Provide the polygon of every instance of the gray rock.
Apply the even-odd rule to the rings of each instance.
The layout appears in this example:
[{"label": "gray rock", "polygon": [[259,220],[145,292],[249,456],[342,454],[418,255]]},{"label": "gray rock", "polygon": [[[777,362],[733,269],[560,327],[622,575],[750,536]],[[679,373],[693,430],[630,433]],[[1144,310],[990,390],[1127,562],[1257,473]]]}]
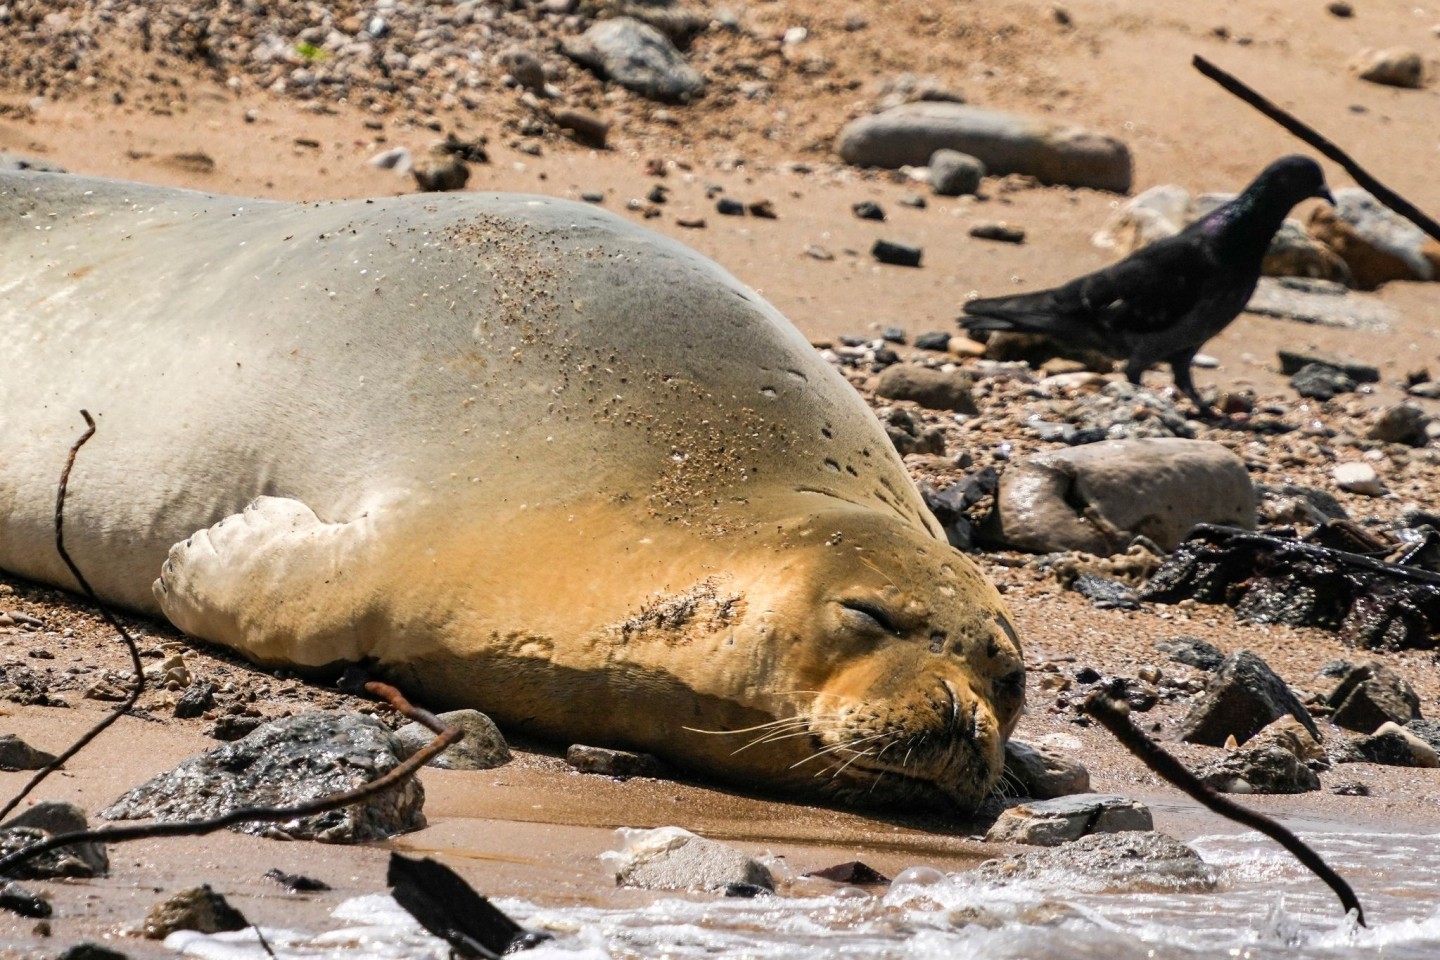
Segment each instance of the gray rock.
[{"label": "gray rock", "polygon": [[885,221],[886,216],[881,205],[870,199],[852,204],[852,212],[857,218],[881,222]]},{"label": "gray rock", "polygon": [[1219,443],[1173,438],[1147,438],[1108,441],[1042,454],[1011,465],[1001,479],[994,521],[985,536],[1014,549],[1043,553],[1077,550],[1103,556],[1123,551],[1135,536],[1144,535],[1166,550],[1172,550],[1196,523],[1209,522],[1254,529],[1256,523],[1254,490],[1243,461]]},{"label": "gray rock", "polygon": [[1090,792],[1089,773],[1081,763],[1047,746],[1026,744],[1012,739],[1006,743],[1004,779],[1022,796],[1045,800]]},{"label": "gray rock", "polygon": [[1340,394],[1354,391],[1357,385],[1355,381],[1344,372],[1331,366],[1318,363],[1312,363],[1303,367],[1290,378],[1290,386],[1302,397],[1320,400],[1328,400]]},{"label": "gray rock", "polygon": [[934,193],[944,196],[976,195],[985,174],[985,166],[979,159],[957,150],[941,149],[932,154],[928,163],[930,184]]},{"label": "gray rock", "polygon": [[1088,187],[1124,193],[1131,187],[1132,165],[1129,149],[1119,140],[1074,127],[1061,127],[1013,114],[948,102],[915,102],[851,122],[838,134],[837,151],[848,164],[890,168],[925,165],[937,150],[953,149],[976,157],[991,175],[1026,174],[1046,183]]},{"label": "gray rock", "polygon": [[123,953],[93,942],[86,941],[72,945],[58,955],[57,960],[128,960],[127,955]]},{"label": "gray rock", "polygon": [[1387,721],[1405,725],[1420,718],[1420,704],[1418,696],[1412,686],[1392,669],[1378,662],[1373,662],[1352,667],[1326,699],[1332,710],[1330,721],[1343,728],[1363,733],[1373,733]]},{"label": "gray rock", "polygon": [[1366,50],[1361,52],[1351,64],[1362,80],[1378,84],[1418,90],[1424,85],[1424,63],[1419,53],[1412,49],[1396,47],[1377,50]]},{"label": "gray rock", "polygon": [[704,90],[705,80],[683,57],[668,37],[654,27],[629,17],[618,17],[596,22],[580,38],[562,42],[561,49],[567,56],[597,73],[646,98],[663,102],[678,102],[687,100]]},{"label": "gray rock", "polygon": [[36,749],[13,734],[0,734],[0,769],[9,770],[38,770],[50,764],[56,759],[55,755]]},{"label": "gray rock", "polygon": [[994,883],[1043,880],[1052,875],[1068,887],[1073,887],[1076,877],[1082,877],[1096,889],[1111,892],[1204,892],[1216,887],[1216,872],[1205,863],[1194,850],[1166,835],[1153,832],[1124,832],[1092,835],[1053,849],[1031,851],[983,863],[977,870],[982,880]]},{"label": "gray rock", "polygon": [[914,401],[926,409],[952,411],[973,415],[979,411],[971,395],[973,383],[969,376],[958,371],[948,372],[915,364],[896,364],[885,369],[878,378],[875,394],[886,399]]},{"label": "gray rock", "polygon": [[1420,766],[1409,742],[1403,735],[1393,732],[1368,736],[1335,745],[1331,750],[1330,759],[1336,763],[1371,763],[1390,766],[1413,767]]},{"label": "gray rock", "polygon": [[1178,738],[1183,741],[1221,747],[1231,735],[1242,744],[1272,722],[1286,715],[1294,716],[1317,741],[1321,736],[1308,712],[1281,678],[1273,672],[1261,658],[1247,650],[1241,650],[1227,658],[1213,677],[1202,701],[1195,706],[1182,722]]},{"label": "gray rock", "polygon": [[1136,590],[1119,579],[1086,572],[1078,574],[1069,587],[1091,601],[1097,609],[1114,609],[1135,610],[1140,608],[1139,596]]},{"label": "gray rock", "polygon": [[566,760],[569,765],[580,772],[621,778],[638,777],[658,777],[664,772],[660,762],[654,755],[576,744],[567,749]]},{"label": "gray rock", "polygon": [[1291,794],[1320,790],[1320,782],[1315,773],[1295,754],[1276,745],[1256,748],[1230,751],[1194,772],[1207,785],[1220,792],[1240,794]]},{"label": "gray rock", "polygon": [[1437,256],[1435,245],[1418,226],[1386,207],[1363,189],[1351,187],[1334,190],[1335,206],[1321,205],[1312,211],[1309,226],[1311,234],[1332,249],[1346,262],[1355,286],[1361,289],[1372,289],[1390,280],[1430,281],[1436,278]]},{"label": "gray rock", "polygon": [[1440,753],[1440,722],[1417,718],[1404,724],[1407,731],[1423,740]]},{"label": "gray rock", "polygon": [[67,172],[64,167],[49,161],[25,156],[6,151],[0,151],[0,170],[7,171],[25,171],[59,173]]},{"label": "gray rock", "polygon": [[968,235],[975,238],[1014,244],[1020,244],[1024,242],[1026,234],[1023,228],[1015,227],[1003,221],[983,221],[970,227]]},{"label": "gray rock", "polygon": [[0,881],[0,909],[25,917],[42,919],[50,917],[53,911],[47,896],[30,890],[12,881]]},{"label": "gray rock", "polygon": [[1370,438],[1387,443],[1397,443],[1417,447],[1423,446],[1429,441],[1426,429],[1432,418],[1421,409],[1413,404],[1404,403],[1385,409],[1366,433]]},{"label": "gray rock", "polygon": [[607,854],[614,864],[616,885],[654,890],[688,890],[719,891],[738,884],[774,890],[774,881],[768,868],[742,851],[701,837],[677,827],[666,827],[634,834],[629,838],[625,851],[619,854]]},{"label": "gray rock", "polygon": [[[74,804],[61,801],[40,801],[0,826],[0,831],[21,828],[56,835],[85,831],[90,828],[85,812]],[[58,860],[74,859],[84,866],[78,874],[69,866],[60,866],[58,875],[105,876],[109,866],[107,850],[103,843],[93,841],[69,845],[50,854]]]},{"label": "gray rock", "polygon": [[[400,763],[406,748],[376,719],[370,716],[313,712],[267,723],[240,740],[216,747],[131,790],[99,814],[108,819],[155,818],[169,820],[190,820],[214,817],[245,806],[285,806],[353,789],[390,771]],[[412,777],[398,787],[342,809],[282,823],[245,823],[231,829],[262,836],[315,839],[324,842],[353,842],[380,839],[424,826],[422,786]]]},{"label": "gray rock", "polygon": [[545,78],[544,69],[538,57],[526,48],[518,46],[512,46],[501,52],[497,59],[499,66],[503,69],[522,87],[535,93],[544,95],[545,90]]},{"label": "gray rock", "polygon": [[215,892],[207,884],[184,890],[153,907],[142,925],[142,935],[148,939],[161,940],[177,931],[191,930],[207,934],[245,929],[250,924],[240,912],[229,905],[223,896]]},{"label": "gray rock", "polygon": [[1056,846],[1090,834],[1153,830],[1151,813],[1143,804],[1125,797],[1112,795],[1082,794],[1020,804],[1004,811],[984,837],[987,842],[1011,842],[1042,846]]},{"label": "gray rock", "polygon": [[872,247],[871,254],[878,261],[886,264],[910,267],[920,267],[924,249],[917,246],[881,239],[877,239]]},{"label": "gray rock", "polygon": [[914,346],[918,349],[933,351],[946,352],[953,335],[943,331],[937,332],[926,332],[916,336]]},{"label": "gray rock", "polygon": [[1352,292],[1339,283],[1315,279],[1262,277],[1245,309],[1251,313],[1325,326],[1387,333],[1399,320],[1398,312],[1374,297]]},{"label": "gray rock", "polygon": [[[449,726],[459,726],[463,733],[463,738],[430,761],[427,766],[445,769],[468,770],[483,770],[500,766],[511,761],[511,754],[506,741],[499,729],[487,715],[471,708],[438,714],[437,719]],[[406,757],[432,741],[435,735],[422,724],[415,722],[404,725],[395,731],[395,736],[402,746]]]},{"label": "gray rock", "polygon": [[1173,661],[1208,671],[1216,670],[1225,661],[1225,655],[1219,648],[1199,638],[1190,636],[1178,636],[1155,642],[1155,648],[1168,656]]}]

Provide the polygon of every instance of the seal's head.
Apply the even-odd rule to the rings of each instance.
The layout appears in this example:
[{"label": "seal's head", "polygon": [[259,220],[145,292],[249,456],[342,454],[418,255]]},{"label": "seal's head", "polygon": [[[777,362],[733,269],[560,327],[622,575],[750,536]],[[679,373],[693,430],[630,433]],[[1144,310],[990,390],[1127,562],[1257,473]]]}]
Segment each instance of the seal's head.
[{"label": "seal's head", "polygon": [[747,748],[750,764],[765,763],[765,779],[845,802],[940,806],[973,810],[993,787],[1003,770],[1005,741],[1016,724],[1023,704],[1025,674],[1018,640],[999,594],[966,557],[919,527],[877,510],[845,509],[815,515],[782,531],[769,583],[749,590],[748,625],[776,659],[766,673],[794,686],[768,690],[774,721],[757,726]]}]

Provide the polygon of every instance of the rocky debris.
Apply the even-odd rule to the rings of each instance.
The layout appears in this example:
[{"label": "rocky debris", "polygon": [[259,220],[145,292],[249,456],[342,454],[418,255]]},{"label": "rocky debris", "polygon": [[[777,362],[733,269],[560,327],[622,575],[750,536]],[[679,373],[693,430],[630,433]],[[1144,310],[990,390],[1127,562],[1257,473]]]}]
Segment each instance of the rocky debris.
[{"label": "rocky debris", "polygon": [[929,179],[933,193],[942,196],[957,196],[977,194],[986,171],[983,163],[973,156],[956,150],[942,149],[934,152],[928,161]]},{"label": "rocky debris", "polygon": [[982,221],[971,226],[967,234],[974,238],[1014,244],[1022,244],[1026,238],[1024,228],[1014,227],[1003,221]]},{"label": "rocky debris", "polygon": [[130,960],[125,954],[93,942],[81,942],[69,947],[58,955],[57,960]]},{"label": "rocky debris", "polygon": [[[63,801],[41,801],[0,826],[0,856],[8,855],[48,837],[88,830],[86,814],[77,806]],[[64,877],[89,878],[107,875],[109,865],[107,850],[102,842],[85,842],[59,848],[40,855],[15,868],[8,876],[20,879],[48,879]]]},{"label": "rocky debris", "polygon": [[[1058,441],[1075,446],[1110,440],[1116,441],[1149,438],[1170,438],[1193,439],[1195,432],[1191,424],[1170,400],[1123,380],[1095,383],[1092,375],[1078,373],[1047,377],[1041,384],[1059,397],[1049,404],[1049,410],[1026,418],[1025,427],[1033,431],[1043,440]],[[999,337],[991,337],[991,344]]]},{"label": "rocky debris", "polygon": [[1261,498],[1260,515],[1263,521],[1282,526],[1317,526],[1335,519],[1343,520],[1348,518],[1346,511],[1332,494],[1324,490],[1292,484],[1257,484],[1256,489]]},{"label": "rocky debris", "polygon": [[237,741],[253,732],[263,724],[264,720],[260,717],[228,714],[218,718],[207,732],[209,736],[220,741],[229,742]]},{"label": "rocky debris", "polygon": [[1196,523],[1219,521],[1254,528],[1256,496],[1244,464],[1233,452],[1214,442],[1166,438],[1106,441],[1042,454],[1011,465],[1001,479],[993,521],[982,531],[987,541],[1035,553],[1076,550],[1103,556],[1123,551],[1136,536],[1145,536],[1166,550],[1173,549]]},{"label": "rocky debris", "polygon": [[1385,443],[1397,443],[1415,447],[1425,446],[1429,440],[1427,428],[1433,419],[1418,406],[1407,402],[1382,410],[1374,423],[1366,433],[1369,438]]},{"label": "rocky debris", "polygon": [[[99,814],[108,819],[155,818],[169,820],[191,820],[215,817],[246,806],[286,806],[356,788],[390,771],[401,763],[406,749],[376,718],[363,715],[310,712],[267,723],[239,741],[218,746],[126,793]],[[422,786],[412,777],[398,787],[345,808],[282,823],[244,823],[231,828],[241,832],[286,839],[299,838],[341,843],[380,839],[424,826]]]},{"label": "rocky debris", "polygon": [[1056,357],[1077,361],[1084,369],[1099,372],[1111,372],[1115,364],[1113,358],[1094,350],[1078,346],[1040,334],[1012,332],[992,332],[976,331],[973,335],[978,338],[975,342],[984,342],[984,357],[997,362],[1023,362],[1036,369],[1040,369],[1049,361]]},{"label": "rocky debris", "polygon": [[249,921],[237,910],[230,906],[224,897],[207,884],[184,890],[153,907],[143,923],[141,933],[148,939],[162,940],[177,931],[190,930],[208,934],[226,931],[240,930],[250,926]]},{"label": "rocky debris", "polygon": [[567,748],[566,760],[569,765],[581,773],[594,774],[620,778],[643,777],[653,778],[662,776],[664,771],[662,763],[653,755],[577,744]]},{"label": "rocky debris", "polygon": [[949,542],[958,549],[967,550],[971,548],[976,521],[970,511],[993,496],[998,488],[998,474],[993,466],[969,475],[938,490],[929,482],[921,482],[920,489],[927,506],[945,530]]},{"label": "rocky debris", "polygon": [[823,879],[842,884],[867,885],[888,885],[892,880],[861,861],[848,861],[837,865],[806,872],[801,876]]},{"label": "rocky debris", "polygon": [[433,145],[414,159],[409,171],[421,192],[438,192],[462,190],[467,183],[470,175],[469,166],[444,142]]},{"label": "rocky debris", "polygon": [[744,216],[746,212],[745,205],[741,201],[727,197],[721,197],[716,201],[715,208],[716,212],[723,216]]},{"label": "rocky debris", "polygon": [[1144,246],[1177,234],[1197,216],[1196,206],[1189,190],[1176,185],[1159,185],[1148,189],[1123,202],[1092,237],[1092,243],[1100,248],[1113,251],[1117,257],[1127,256]]},{"label": "rocky debris", "polygon": [[1440,246],[1413,223],[1383,205],[1370,194],[1359,188],[1342,188],[1335,191],[1335,206],[1319,205],[1312,211],[1308,226],[1312,235],[1332,249],[1345,261],[1357,288],[1370,291],[1390,280],[1428,281],[1435,279],[1440,262]]},{"label": "rocky debris", "polygon": [[1378,497],[1386,494],[1386,489],[1374,467],[1364,461],[1353,461],[1335,465],[1330,474],[1340,490],[1367,496]]},{"label": "rocky debris", "polygon": [[882,222],[886,220],[886,216],[882,207],[874,201],[866,200],[852,204],[852,213],[860,219]]},{"label": "rocky debris", "polygon": [[1249,622],[1312,626],[1338,631],[1343,642],[1363,648],[1392,650],[1410,648],[1429,649],[1437,646],[1437,627],[1440,623],[1440,574],[1306,541],[1207,525],[1192,531],[1191,538],[1179,546],[1142,591],[1142,600],[1174,604],[1189,597],[1204,603],[1227,603],[1236,607],[1236,617]]},{"label": "rocky debris", "polygon": [[1424,86],[1424,65],[1420,54],[1413,49],[1397,47],[1376,50],[1372,49],[1362,50],[1351,62],[1351,68],[1363,80],[1377,84],[1412,89],[1418,89]]},{"label": "rocky debris", "polygon": [[580,144],[598,149],[605,149],[612,125],[610,121],[591,111],[575,108],[556,110],[552,115],[552,119],[556,126],[567,133]]},{"label": "rocky debris", "polygon": [[1408,722],[1404,725],[1407,732],[1421,739],[1440,754],[1440,721],[1429,720],[1417,718]]},{"label": "rocky debris", "polygon": [[910,410],[903,407],[891,407],[876,412],[896,450],[902,457],[912,454],[920,454],[942,456],[945,452],[945,431],[937,425],[927,425]]},{"label": "rocky debris", "polygon": [[1289,714],[1299,721],[1313,737],[1320,740],[1320,734],[1309,713],[1282,679],[1258,656],[1246,649],[1230,655],[1213,675],[1203,698],[1182,721],[1178,736],[1184,742],[1221,746],[1232,736],[1239,742],[1245,742],[1274,721]]},{"label": "rocky debris", "polygon": [[25,171],[59,173],[67,172],[63,167],[46,160],[28,157],[6,151],[0,151],[0,171]]},{"label": "rocky debris", "polygon": [[930,351],[947,352],[953,335],[943,331],[933,331],[922,333],[916,336],[914,345],[917,349]]},{"label": "rocky debris", "polygon": [[54,762],[56,758],[53,754],[34,748],[14,734],[0,734],[0,769],[13,771],[24,770],[38,770]]},{"label": "rocky debris", "polygon": [[1278,746],[1260,746],[1226,753],[1195,771],[1196,776],[1207,785],[1222,793],[1245,794],[1292,794],[1320,790],[1319,778],[1298,756]]},{"label": "rocky debris", "polygon": [[1246,312],[1325,326],[1387,333],[1399,320],[1395,310],[1377,299],[1350,291],[1342,284],[1320,279],[1262,277],[1246,308]]},{"label": "rocky debris", "polygon": [[1107,892],[1204,892],[1214,889],[1217,881],[1214,869],[1207,865],[1194,850],[1167,835],[1150,831],[1129,831],[1120,833],[1094,834],[1052,849],[1035,850],[984,862],[977,871],[980,880],[991,884],[1024,881],[1032,884],[1054,875],[1066,888],[1073,889],[1077,881]]},{"label": "rocky debris", "polygon": [[1081,573],[1073,579],[1068,587],[1091,601],[1097,609],[1113,609],[1134,610],[1140,608],[1138,593],[1132,587],[1120,580],[1091,573]]},{"label": "rocky debris", "polygon": [[13,881],[0,881],[0,910],[6,910],[23,917],[43,919],[51,916],[53,911],[50,902],[45,895],[33,891]]},{"label": "rocky debris", "polygon": [[1325,749],[1306,727],[1294,717],[1288,714],[1269,724],[1242,745],[1248,750],[1275,747],[1289,752],[1306,764],[1323,764],[1326,758]]},{"label": "rocky debris", "polygon": [[915,364],[895,364],[885,369],[880,375],[875,388],[876,395],[887,399],[912,401],[925,408],[973,415],[979,412],[971,395],[973,381],[967,374],[957,371],[947,371]]},{"label": "rocky debris", "polygon": [[216,686],[208,681],[196,680],[189,684],[175,703],[173,714],[176,718],[191,719],[199,717],[214,707]]},{"label": "rocky debris", "polygon": [[705,87],[705,79],[687,61],[667,36],[656,28],[631,17],[617,17],[596,22],[579,38],[562,41],[561,50],[567,56],[593,71],[603,79],[611,80],[648,99],[670,103],[686,101],[699,94]]},{"label": "rocky debris", "polygon": [[1290,378],[1290,385],[1300,396],[1324,401],[1332,399],[1337,395],[1354,391],[1357,385],[1355,381],[1342,371],[1331,366],[1312,362],[1303,367]]},{"label": "rocky debris", "polygon": [[871,251],[872,256],[879,262],[892,265],[911,267],[920,267],[924,249],[920,247],[881,239],[875,241]]},{"label": "rocky debris", "polygon": [[1040,846],[1056,846],[1091,834],[1153,830],[1151,812],[1142,803],[1120,796],[1089,793],[1021,803],[1003,812],[984,837],[987,842],[1012,842]]},{"label": "rocky debris", "polygon": [[1190,636],[1179,636],[1156,642],[1155,648],[1168,656],[1173,661],[1211,672],[1221,666],[1225,659],[1224,653],[1217,647],[1199,638]]},{"label": "rocky debris", "polygon": [[1090,792],[1090,774],[1081,763],[1047,745],[1033,745],[1012,739],[1006,743],[1004,781],[1020,795],[1038,800],[1046,800]]},{"label": "rocky debris", "polygon": [[1336,764],[1355,763],[1370,763],[1388,766],[1413,767],[1434,766],[1435,752],[1421,739],[1408,734],[1402,728],[1395,725],[1388,726],[1372,735],[1337,743],[1331,749],[1330,760]]},{"label": "rocky debris", "polygon": [[1282,374],[1293,375],[1308,366],[1323,366],[1339,371],[1356,383],[1375,383],[1379,381],[1380,375],[1378,368],[1364,361],[1318,351],[1310,351],[1298,349],[1282,349],[1277,352]]},{"label": "rocky debris", "polygon": [[1390,667],[1378,662],[1371,662],[1350,668],[1325,699],[1331,710],[1330,721],[1339,727],[1363,733],[1372,733],[1387,722],[1404,725],[1420,718],[1420,700],[1412,686]]},{"label": "rocky debris", "polygon": [[1430,742],[1405,726],[1390,721],[1376,729],[1372,737],[1382,737],[1397,736],[1403,739],[1409,748],[1414,766],[1422,768],[1440,768],[1440,754]]},{"label": "rocky debris", "polygon": [[768,868],[757,860],[732,847],[703,838],[679,827],[665,827],[651,830],[619,830],[623,845],[621,851],[602,854],[603,858],[614,871],[616,885],[651,890],[685,890],[722,891],[734,885],[754,886],[773,891],[774,881]]},{"label": "rocky debris", "polygon": [[[426,765],[440,769],[473,770],[491,769],[510,762],[511,755],[507,742],[494,722],[482,712],[470,708],[437,714],[437,719],[447,726],[457,726],[463,731],[462,739],[449,747]],[[419,722],[412,722],[401,727],[394,732],[407,757],[434,739],[434,733]]]},{"label": "rocky debris", "polygon": [[332,890],[331,886],[323,881],[303,875],[287,873],[276,868],[272,868],[262,876],[266,879],[271,880],[285,888],[287,892],[294,893],[317,892]]},{"label": "rocky debris", "polygon": [[547,95],[544,67],[539,58],[532,51],[520,46],[511,46],[500,52],[495,61],[517,85],[537,95],[543,96]]},{"label": "rocky debris", "polygon": [[1037,178],[1042,183],[1085,187],[1127,193],[1133,176],[1129,148],[1119,140],[1074,127],[1061,127],[1013,114],[954,103],[916,101],[850,122],[839,134],[836,150],[848,164],[895,169],[926,164],[937,150],[951,149],[976,157],[991,175],[1023,174]]}]

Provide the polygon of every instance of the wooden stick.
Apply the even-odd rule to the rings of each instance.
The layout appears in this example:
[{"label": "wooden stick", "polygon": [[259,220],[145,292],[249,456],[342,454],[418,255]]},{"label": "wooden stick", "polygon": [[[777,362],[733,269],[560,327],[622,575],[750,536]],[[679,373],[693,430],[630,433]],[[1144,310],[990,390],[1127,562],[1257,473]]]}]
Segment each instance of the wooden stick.
[{"label": "wooden stick", "polygon": [[86,595],[97,608],[100,614],[119,635],[126,645],[130,654],[135,681],[128,695],[109,713],[50,763],[40,769],[24,787],[0,809],[0,822],[18,806],[20,802],[54,771],[59,768],[135,705],[144,690],[144,675],[138,645],[119,621],[100,600],[65,548],[63,535],[64,507],[68,482],[78,451],[96,433],[96,425],[88,411],[82,409],[80,413],[88,427],[72,446],[61,474],[57,491],[55,511],[55,545],[62,559]]},{"label": "wooden stick", "polygon": [[1358,184],[1391,210],[1411,221],[1432,238],[1440,242],[1440,225],[1405,199],[1381,183],[1331,141],[1236,78],[1196,54],[1191,63],[1201,74],[1213,80],[1226,90],[1279,124],[1294,135],[1346,170]]},{"label": "wooden stick", "polygon": [[1280,844],[1336,893],[1346,911],[1355,911],[1358,924],[1365,926],[1363,910],[1352,888],[1311,848],[1293,833],[1273,819],[1241,806],[1203,783],[1176,758],[1154,743],[1130,722],[1128,706],[1096,690],[1085,702],[1084,709],[1099,722],[1131,752],[1161,777],[1214,812],[1256,830]]}]

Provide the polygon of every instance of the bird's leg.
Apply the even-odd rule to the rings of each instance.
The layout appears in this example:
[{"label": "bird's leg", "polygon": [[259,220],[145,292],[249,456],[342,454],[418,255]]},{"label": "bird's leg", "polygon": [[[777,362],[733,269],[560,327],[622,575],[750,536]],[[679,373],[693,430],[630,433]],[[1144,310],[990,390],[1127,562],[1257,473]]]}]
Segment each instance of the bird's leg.
[{"label": "bird's leg", "polygon": [[1131,357],[1126,363],[1124,369],[1127,380],[1138,387],[1142,384],[1142,376],[1150,364],[1136,357]]},{"label": "bird's leg", "polygon": [[1191,373],[1191,366],[1196,350],[1186,350],[1175,354],[1166,359],[1166,363],[1171,367],[1174,382],[1177,389],[1193,403],[1202,418],[1209,419],[1216,417],[1216,411],[1202,399],[1192,380]]}]

